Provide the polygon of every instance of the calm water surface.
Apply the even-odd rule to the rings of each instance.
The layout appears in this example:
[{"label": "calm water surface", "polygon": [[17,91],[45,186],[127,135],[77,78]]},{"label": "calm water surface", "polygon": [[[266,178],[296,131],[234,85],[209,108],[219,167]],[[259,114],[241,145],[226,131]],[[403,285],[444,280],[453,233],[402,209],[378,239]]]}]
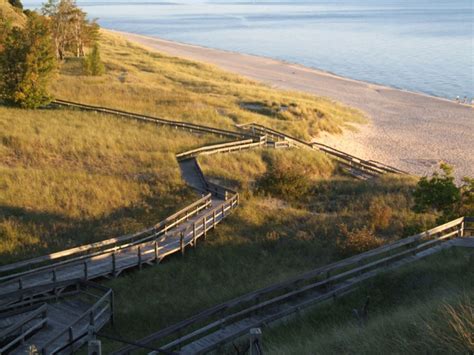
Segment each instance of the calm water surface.
[{"label": "calm water surface", "polygon": [[[99,22],[103,27],[147,35],[153,35],[167,39],[210,47],[265,56],[302,64],[352,78],[448,98],[474,96],[473,32],[474,12],[474,0],[339,0],[275,1],[180,1],[176,2],[138,1],[90,1],[77,1],[92,18],[99,18]],[[23,1],[29,7],[39,7],[40,1]]]}]

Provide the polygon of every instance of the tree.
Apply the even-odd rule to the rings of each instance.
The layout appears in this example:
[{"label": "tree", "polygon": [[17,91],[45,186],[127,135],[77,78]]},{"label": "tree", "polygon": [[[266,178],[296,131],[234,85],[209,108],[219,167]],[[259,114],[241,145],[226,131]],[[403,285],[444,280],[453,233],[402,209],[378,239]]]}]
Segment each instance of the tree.
[{"label": "tree", "polygon": [[91,45],[97,41],[99,28],[98,24],[94,21],[91,22],[87,20],[86,15],[76,4],[74,0],[49,0],[42,6],[42,13],[50,18],[51,24],[51,29],[56,50],[56,57],[62,60],[69,53],[77,57],[85,56],[84,48]]},{"label": "tree", "polygon": [[47,85],[55,68],[56,64],[54,53],[54,48],[52,44],[47,20],[43,17],[33,12],[29,15],[25,29],[14,28],[9,32],[5,40],[4,49],[0,54],[0,93],[2,98],[8,102],[26,108],[36,108],[42,105],[49,103],[51,98],[47,91]]},{"label": "tree", "polygon": [[414,192],[415,205],[413,209],[417,212],[425,212],[431,210],[441,213],[441,217],[439,218],[439,222],[443,222],[464,215],[468,215],[474,212],[474,179],[465,177],[460,186],[456,185],[452,167],[446,164],[440,164],[441,173],[435,172],[431,178],[426,177],[422,177],[419,181]]},{"label": "tree", "polygon": [[23,5],[20,0],[8,0],[8,1],[12,6],[21,10],[23,10]]},{"label": "tree", "polygon": [[86,75],[99,76],[103,74],[105,70],[104,66],[101,60],[99,46],[96,42],[93,47],[91,52],[87,55],[84,61],[84,68]]}]

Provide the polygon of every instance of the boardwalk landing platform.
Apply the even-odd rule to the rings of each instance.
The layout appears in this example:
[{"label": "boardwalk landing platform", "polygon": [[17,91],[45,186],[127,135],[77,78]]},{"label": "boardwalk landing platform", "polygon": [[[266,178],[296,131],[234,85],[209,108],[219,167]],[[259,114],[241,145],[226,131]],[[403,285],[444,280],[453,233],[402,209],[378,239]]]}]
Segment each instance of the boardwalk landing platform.
[{"label": "boardwalk landing platform", "polygon": [[0,312],[0,354],[28,354],[30,350],[34,349],[41,354],[70,353],[77,349],[89,339],[90,331],[98,331],[113,318],[113,292],[107,288],[91,283],[80,281],[70,283],[57,283],[55,292],[50,293],[43,288],[44,293],[40,296],[27,302],[21,301],[24,295],[31,291],[26,289],[16,294],[18,301],[15,308]]}]

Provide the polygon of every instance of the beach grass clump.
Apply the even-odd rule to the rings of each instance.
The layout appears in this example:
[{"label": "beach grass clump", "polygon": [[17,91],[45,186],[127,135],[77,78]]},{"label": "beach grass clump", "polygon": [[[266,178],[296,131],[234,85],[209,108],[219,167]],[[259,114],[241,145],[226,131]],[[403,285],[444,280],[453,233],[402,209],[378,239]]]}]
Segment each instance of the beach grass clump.
[{"label": "beach grass clump", "polygon": [[196,198],[194,194],[182,181],[179,168],[174,153],[220,139],[207,136],[195,136],[183,132],[106,115],[64,110],[41,110],[31,111],[0,106],[0,263],[6,263],[19,259],[140,230],[153,224]]}]

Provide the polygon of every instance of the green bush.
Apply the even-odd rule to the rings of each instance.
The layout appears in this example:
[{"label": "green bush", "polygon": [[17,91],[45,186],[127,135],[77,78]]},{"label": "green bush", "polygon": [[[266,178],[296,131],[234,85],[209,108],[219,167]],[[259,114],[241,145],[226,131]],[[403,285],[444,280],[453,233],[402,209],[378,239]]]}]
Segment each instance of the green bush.
[{"label": "green bush", "polygon": [[258,190],[262,191],[271,195],[285,200],[294,201],[303,198],[308,192],[310,188],[310,181],[306,174],[302,173],[297,169],[293,169],[289,167],[280,168],[273,166],[258,180],[257,184]]},{"label": "green bush", "polygon": [[414,192],[415,205],[413,209],[417,212],[425,212],[430,210],[434,210],[441,214],[438,222],[444,222],[463,215],[468,215],[474,213],[474,179],[465,177],[462,184],[459,186],[456,185],[452,167],[446,164],[440,164],[441,173],[435,172],[431,178],[426,177],[422,177],[418,183]]},{"label": "green bush", "polygon": [[96,43],[93,47],[91,52],[85,57],[84,62],[84,70],[86,75],[97,76],[104,74],[105,70],[105,68],[101,60],[100,54],[100,50],[98,44]]},{"label": "green bush", "polygon": [[5,101],[26,108],[36,108],[50,102],[50,95],[48,94],[47,87],[52,74],[56,66],[54,51],[47,20],[43,17],[32,12],[25,28],[14,28],[7,33],[2,51],[0,54],[0,94]]}]

